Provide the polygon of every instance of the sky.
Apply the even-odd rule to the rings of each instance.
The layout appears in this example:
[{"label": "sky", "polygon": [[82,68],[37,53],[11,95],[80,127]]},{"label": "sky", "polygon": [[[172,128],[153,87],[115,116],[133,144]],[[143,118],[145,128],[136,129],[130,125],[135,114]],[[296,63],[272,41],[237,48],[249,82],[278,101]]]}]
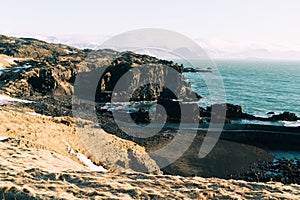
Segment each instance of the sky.
[{"label": "sky", "polygon": [[123,1],[111,0],[107,1],[99,0],[72,1],[68,0],[25,0],[10,0],[1,2],[0,23],[0,34],[16,36],[52,36],[60,38],[67,36],[90,42],[95,38],[107,38],[128,31],[141,28],[160,28],[167,29],[181,33],[196,41],[211,53],[226,57],[235,56],[244,56],[248,53],[249,57],[258,55],[268,57],[288,57],[295,58],[299,55],[300,60],[300,1],[296,0],[210,0],[203,1],[199,0],[182,1],[178,0],[159,0],[143,1],[131,0]]}]

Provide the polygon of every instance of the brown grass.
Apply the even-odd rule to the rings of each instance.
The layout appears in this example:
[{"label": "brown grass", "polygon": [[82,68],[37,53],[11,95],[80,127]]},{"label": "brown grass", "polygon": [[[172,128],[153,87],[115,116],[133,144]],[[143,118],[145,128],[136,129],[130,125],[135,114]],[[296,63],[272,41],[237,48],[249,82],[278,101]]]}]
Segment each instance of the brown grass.
[{"label": "brown grass", "polygon": [[[27,114],[20,110],[15,110],[10,107],[0,107],[0,136],[6,136],[12,138],[7,141],[0,142],[0,198],[5,199],[37,199],[35,198],[48,199],[54,198],[63,199],[271,199],[300,199],[300,185],[284,185],[280,183],[251,183],[243,181],[218,179],[216,178],[186,177],[166,175],[153,175],[141,173],[124,172],[120,173],[113,172],[107,173],[91,172],[74,157],[68,153],[67,146],[64,141],[66,141],[77,151],[84,151],[84,148],[74,130],[73,118],[51,118],[35,116]],[[130,144],[123,141],[119,143],[114,139],[115,143],[124,149],[131,148]]]}]

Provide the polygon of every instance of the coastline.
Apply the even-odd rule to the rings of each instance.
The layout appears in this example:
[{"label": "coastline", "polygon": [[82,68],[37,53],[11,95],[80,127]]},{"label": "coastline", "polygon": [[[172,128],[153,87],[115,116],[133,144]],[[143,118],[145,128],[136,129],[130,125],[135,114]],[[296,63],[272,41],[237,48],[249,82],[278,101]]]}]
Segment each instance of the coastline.
[{"label": "coastline", "polygon": [[[225,103],[199,107],[198,102],[203,97],[194,90],[183,75],[184,66],[173,62],[131,52],[118,52],[110,50],[82,50],[64,45],[51,44],[32,39],[20,39],[1,36],[4,42],[2,53],[11,52],[14,62],[9,70],[0,70],[0,93],[8,96],[0,96],[1,135],[4,139],[0,141],[4,154],[3,159],[9,167],[1,165],[2,180],[6,183],[1,185],[2,195],[9,195],[25,197],[49,197],[46,195],[56,195],[63,198],[83,198],[87,196],[100,195],[105,197],[130,198],[138,197],[153,198],[173,197],[192,198],[240,198],[245,195],[249,198],[269,197],[280,198],[297,198],[299,194],[300,175],[298,171],[300,164],[299,160],[278,159],[275,163],[271,150],[299,150],[299,127],[286,127],[235,123],[240,120],[258,120],[262,122],[276,122],[281,121],[296,122],[300,118],[293,112],[274,113],[266,117],[258,117],[244,112],[242,106]],[[170,91],[159,84],[151,84],[145,85],[134,92],[130,100],[139,103],[128,112],[128,105],[113,109],[108,108],[106,103],[111,101],[114,87],[124,74],[140,65],[151,63],[159,65],[157,69],[151,68],[146,78],[157,78],[161,83],[168,79],[180,92],[180,98],[176,99]],[[180,145],[169,151],[170,158],[177,158],[167,166],[161,167],[158,162],[167,158],[161,156],[157,161],[150,153],[170,144],[176,135],[180,135],[179,144],[185,142],[191,131],[196,132],[195,137],[183,154],[178,156],[175,151]],[[216,145],[209,155],[203,159],[199,157],[199,149],[205,139],[209,123],[225,123],[223,131]],[[137,137],[121,129],[113,118],[114,111],[129,129],[129,116],[136,123],[145,127],[150,124],[149,129],[157,134],[150,137]],[[164,107],[167,113],[165,126],[161,129],[151,126],[151,120],[162,119],[161,112],[151,116],[151,106],[142,104],[149,101],[156,102],[156,111]],[[192,130],[187,123],[182,133],[178,131],[179,124],[184,124],[192,112],[198,114],[192,120],[197,126]],[[142,70],[130,76],[135,86],[139,86]],[[181,116],[181,107],[190,109],[186,116]],[[129,92],[121,92],[117,94],[123,101]],[[41,183],[47,184],[42,192],[36,191]],[[75,81],[78,73],[83,82],[77,85]],[[15,167],[19,170],[20,180],[12,171]],[[79,109],[79,119],[74,117],[74,108]],[[226,117],[217,111],[213,107],[226,111]],[[139,131],[137,136],[147,136],[147,131]],[[63,187],[63,196],[58,195],[59,187]],[[175,76],[170,76],[170,69],[177,71]],[[130,81],[124,80],[124,87],[130,86]],[[94,189],[95,185],[100,188],[105,188],[104,192]],[[32,184],[27,187],[20,187],[25,182]],[[90,60],[98,57],[90,68]],[[75,93],[78,85],[82,94]],[[96,83],[95,92],[90,86]],[[86,185],[90,190],[79,189]],[[94,169],[104,173],[89,172]],[[37,55],[35,51],[40,51],[42,55]],[[112,183],[102,183],[114,179]],[[141,179],[138,186],[134,182]],[[103,74],[99,80],[99,73]],[[167,65],[166,69],[160,66]],[[93,119],[89,118],[92,113]],[[6,170],[10,175],[5,174]]]}]

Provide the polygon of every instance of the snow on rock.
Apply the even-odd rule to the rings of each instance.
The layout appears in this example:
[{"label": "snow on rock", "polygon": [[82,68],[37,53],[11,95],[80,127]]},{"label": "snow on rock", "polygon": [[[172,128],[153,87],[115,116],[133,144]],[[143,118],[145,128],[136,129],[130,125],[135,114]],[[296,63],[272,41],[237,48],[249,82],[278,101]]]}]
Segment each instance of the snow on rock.
[{"label": "snow on rock", "polygon": [[9,138],[8,137],[0,136],[0,142],[6,142]]},{"label": "snow on rock", "polygon": [[66,49],[66,53],[69,54],[77,54],[78,52]]},{"label": "snow on rock", "polygon": [[10,102],[17,102],[28,103],[32,103],[32,101],[23,100],[14,98],[8,96],[2,95],[0,95],[0,104],[8,104]]},{"label": "snow on rock", "polygon": [[92,163],[92,161],[90,160],[84,155],[80,153],[77,153],[76,155],[78,159],[88,167],[91,171],[104,172],[109,172],[101,166],[98,166]]},{"label": "snow on rock", "polygon": [[105,173],[109,171],[107,170],[101,166],[98,166],[96,165],[89,159],[84,155],[80,153],[76,153],[66,141],[66,144],[68,148],[69,153],[77,156],[78,159],[92,171],[99,172],[105,172]]},{"label": "snow on rock", "polygon": [[23,69],[21,68],[26,69],[33,67],[31,66],[33,65],[31,65],[27,63],[22,66],[18,68]]},{"label": "snow on rock", "polygon": [[51,118],[51,116],[44,115],[34,112],[25,112],[25,113],[33,116],[44,117]]}]

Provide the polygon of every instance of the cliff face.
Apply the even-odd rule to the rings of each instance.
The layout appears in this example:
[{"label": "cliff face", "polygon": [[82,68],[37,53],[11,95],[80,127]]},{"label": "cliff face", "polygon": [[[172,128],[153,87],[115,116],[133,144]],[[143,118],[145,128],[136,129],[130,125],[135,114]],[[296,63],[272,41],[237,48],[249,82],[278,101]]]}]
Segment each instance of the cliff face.
[{"label": "cliff face", "polygon": [[188,88],[188,84],[184,79],[182,75],[183,67],[173,63],[172,61],[161,60],[150,56],[136,54],[132,52],[125,52],[114,59],[109,67],[105,71],[99,82],[97,93],[97,99],[101,101],[107,101],[104,99],[109,99],[112,92],[114,90],[118,96],[117,100],[122,101],[126,96],[133,101],[152,101],[157,100],[160,98],[168,99],[185,98],[192,98],[193,93]]},{"label": "cliff face", "polygon": [[[74,81],[78,73],[88,73],[92,71],[99,77],[99,81],[96,98],[100,101],[109,101],[111,93],[117,83],[123,75],[131,69],[141,65],[150,64],[167,66],[171,69],[175,69],[178,73],[178,77],[172,77],[173,84],[178,85],[176,88],[177,92],[184,97],[192,96],[192,92],[185,86],[189,85],[184,81],[182,76],[183,66],[179,66],[170,61],[161,60],[147,55],[140,55],[130,52],[120,53],[110,50],[100,50],[96,51],[88,50],[81,50],[66,45],[58,44],[51,44],[34,39],[0,36],[0,55],[10,56],[11,64],[1,71],[0,80],[0,89],[5,93],[12,96],[24,97],[46,95],[72,95],[74,92]],[[155,100],[163,94],[167,99],[173,96],[160,84],[150,84],[141,87],[134,91],[131,99],[136,101],[145,100]],[[154,80],[158,83],[164,83],[168,73],[166,68],[153,68],[149,71],[147,79],[149,83]],[[124,89],[127,87],[136,87],[144,77],[141,77],[141,69],[138,69],[128,77],[131,80],[125,80]],[[103,74],[99,68],[107,67]],[[90,85],[88,77],[86,85]]]},{"label": "cliff face", "polygon": [[[5,93],[12,96],[19,96],[19,97],[39,95],[71,95],[73,92],[73,84],[76,74],[82,71],[90,71],[94,67],[89,67],[85,59],[90,50],[82,50],[60,44],[51,44],[41,41],[33,39],[7,37],[5,36],[0,36],[0,55],[5,55],[10,56],[11,65],[1,71],[0,82],[0,88]],[[91,52],[91,59],[99,57],[103,59],[102,62],[105,63],[105,58],[115,54],[117,52],[106,50],[99,51]]]}]

